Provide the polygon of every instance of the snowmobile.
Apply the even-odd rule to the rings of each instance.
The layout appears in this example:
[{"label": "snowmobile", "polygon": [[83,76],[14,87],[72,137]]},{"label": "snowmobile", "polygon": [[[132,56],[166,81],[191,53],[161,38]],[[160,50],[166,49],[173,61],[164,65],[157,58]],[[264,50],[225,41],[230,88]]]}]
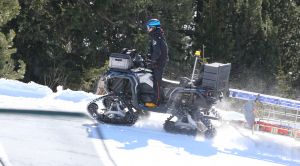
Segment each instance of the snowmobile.
[{"label": "snowmobile", "polygon": [[[203,134],[208,138],[212,137],[217,133],[211,122],[212,119],[219,119],[220,117],[217,112],[212,107],[217,101],[222,99],[224,93],[228,92],[228,82],[231,65],[230,63],[226,64],[217,63],[207,64],[201,63],[202,70],[197,79],[194,76],[198,58],[202,55],[199,51],[195,53],[196,57],[193,70],[192,78],[183,77],[178,81],[172,81],[163,79],[163,84],[161,88],[163,93],[163,100],[159,106],[155,107],[151,105],[154,93],[151,66],[151,62],[148,58],[138,54],[136,50],[123,49],[121,53],[112,53],[109,58],[109,68],[102,78],[103,83],[106,94],[100,97],[95,99],[88,104],[87,109],[90,115],[100,123],[106,123],[128,125],[133,125],[143,113],[150,111],[162,113],[170,114],[163,125],[164,130],[168,132],[195,135],[199,133]],[[202,59],[204,60],[204,55]]]}]

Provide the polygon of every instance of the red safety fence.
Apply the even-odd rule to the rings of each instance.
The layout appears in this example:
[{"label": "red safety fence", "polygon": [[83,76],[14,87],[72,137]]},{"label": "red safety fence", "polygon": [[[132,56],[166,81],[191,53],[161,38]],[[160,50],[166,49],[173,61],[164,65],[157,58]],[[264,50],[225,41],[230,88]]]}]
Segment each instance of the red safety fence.
[{"label": "red safety fence", "polygon": [[256,129],[260,130],[258,131],[270,132],[270,133],[283,135],[290,136],[297,138],[300,138],[300,131],[299,129],[295,129],[287,126],[284,126],[276,124],[269,123],[261,121],[258,121],[254,124],[258,127]]}]

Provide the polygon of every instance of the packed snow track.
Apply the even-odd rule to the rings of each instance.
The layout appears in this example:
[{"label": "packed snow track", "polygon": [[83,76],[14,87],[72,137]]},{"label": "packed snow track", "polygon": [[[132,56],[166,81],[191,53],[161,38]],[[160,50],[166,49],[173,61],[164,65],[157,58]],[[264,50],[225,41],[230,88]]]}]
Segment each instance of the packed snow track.
[{"label": "packed snow track", "polygon": [[[94,166],[104,165],[104,164],[91,139],[88,139],[85,124],[90,121],[82,113],[68,113],[48,111],[11,110],[0,110],[0,122],[1,126],[0,133],[0,156],[1,162],[0,166],[4,165],[7,166],[48,166],[52,165],[59,166],[73,166],[77,165],[79,166],[83,165]],[[101,149],[101,146],[96,147]]]}]

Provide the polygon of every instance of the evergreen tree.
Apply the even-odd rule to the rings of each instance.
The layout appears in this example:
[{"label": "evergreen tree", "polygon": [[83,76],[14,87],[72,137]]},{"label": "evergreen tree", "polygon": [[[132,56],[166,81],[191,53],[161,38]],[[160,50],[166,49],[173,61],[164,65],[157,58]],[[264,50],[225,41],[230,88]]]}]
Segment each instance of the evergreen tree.
[{"label": "evergreen tree", "polygon": [[19,11],[19,4],[17,0],[0,0],[0,53],[0,77],[8,78],[9,79],[22,79],[24,74],[24,70],[25,64],[21,61],[18,62],[18,66],[16,66],[17,64],[12,58],[12,54],[16,52],[16,50],[13,46],[13,40],[15,36],[15,32],[12,30],[8,30],[4,27],[9,21],[18,15]]},{"label": "evergreen tree", "polygon": [[[300,87],[299,73],[300,63],[299,49],[300,37],[299,28],[300,30],[299,4],[295,3],[297,1],[271,0],[228,0],[224,1],[220,0],[197,0],[195,9],[196,13],[195,21],[194,48],[201,48],[202,44],[207,45],[206,52],[211,61],[224,61],[232,63],[232,80],[246,85],[252,82],[256,85],[263,80],[265,81],[264,86],[260,86],[262,91],[264,87],[270,91],[270,82],[278,79],[274,76],[278,74],[278,70],[280,62],[282,66],[282,72],[286,74],[289,86]],[[254,80],[258,80],[256,84]]]},{"label": "evergreen tree", "polygon": [[[267,56],[271,65],[270,69],[272,73],[278,75],[276,79],[281,78],[278,80],[290,80],[285,82],[287,87],[300,87],[300,49],[300,35],[299,31],[300,27],[300,15],[299,8],[296,3],[296,1],[272,0],[265,0],[266,20],[266,27],[268,38],[267,45],[269,46],[266,48]],[[281,79],[284,72],[286,78]],[[279,88],[281,85],[279,82]]]},{"label": "evergreen tree", "polygon": [[[27,64],[26,81],[35,81],[42,84],[45,84],[54,89],[59,84],[74,89],[81,89],[88,90],[88,88],[97,77],[96,73],[100,71],[111,52],[118,52],[123,48],[136,48],[141,54],[146,54],[148,50],[148,37],[145,24],[150,18],[157,18],[161,20],[167,36],[170,50],[171,59],[180,61],[184,56],[183,39],[186,36],[182,30],[185,25],[191,22],[191,16],[192,12],[190,9],[192,5],[191,0],[182,1],[174,0],[172,2],[160,1],[141,1],[137,0],[133,1],[107,0],[100,1],[90,0],[81,0],[77,1],[67,0],[28,0],[26,1],[21,1],[21,12],[12,26],[18,31],[18,35],[16,39],[16,45],[19,48],[15,58],[24,60]],[[93,70],[94,76],[90,75]]]},{"label": "evergreen tree", "polygon": [[276,88],[277,92],[276,90],[276,95],[287,98],[294,98],[294,93],[292,88],[291,85],[288,75],[288,73],[285,73],[283,70],[283,66],[279,66],[277,75],[276,76],[277,84]]},{"label": "evergreen tree", "polygon": [[[80,0],[76,1],[70,0],[26,0],[20,2],[21,10],[16,19],[10,20],[16,16],[19,10],[12,10],[15,14],[6,14],[1,21],[1,47],[9,58],[12,53],[15,60],[23,60],[26,64],[26,72],[24,81],[33,81],[47,85],[53,89],[59,84],[74,89],[91,90],[93,84],[105,67],[109,53],[118,52],[123,48],[134,48],[144,55],[148,53],[148,37],[145,24],[150,18],[158,18],[161,22],[168,41],[170,61],[168,63],[169,73],[176,72],[175,76],[182,75],[177,71],[190,74],[193,58],[189,58],[194,50],[201,49],[203,44],[206,46],[205,53],[209,58],[209,62],[232,62],[232,79],[246,86],[248,81],[257,86],[257,80],[266,80],[265,87],[271,79],[275,82],[281,60],[282,72],[286,75],[290,87],[300,87],[300,59],[299,52],[300,48],[299,17],[300,10],[298,1],[272,0],[172,0],[167,1],[155,0]],[[1,59],[2,65],[10,63],[10,70],[15,70],[24,64]],[[18,1],[14,0],[4,4],[12,4]],[[18,52],[12,46],[13,40]],[[11,28],[18,34],[13,38],[14,34]],[[259,87],[264,87],[263,82]],[[251,78],[258,75],[258,78]]]}]

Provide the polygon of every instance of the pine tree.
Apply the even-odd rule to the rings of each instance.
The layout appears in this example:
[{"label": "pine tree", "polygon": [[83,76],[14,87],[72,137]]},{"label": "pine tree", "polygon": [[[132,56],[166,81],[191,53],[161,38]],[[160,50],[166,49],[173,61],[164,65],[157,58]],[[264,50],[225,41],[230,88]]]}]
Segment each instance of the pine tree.
[{"label": "pine tree", "polygon": [[[288,87],[300,87],[300,51],[300,35],[299,31],[300,27],[300,14],[299,5],[298,7],[296,1],[272,0],[264,0],[264,9],[266,18],[265,20],[266,24],[267,38],[267,49],[266,47],[267,58],[269,61],[269,68],[272,72],[272,74],[277,74],[277,79],[280,78],[279,80],[290,80],[284,83],[286,83]],[[286,78],[282,79],[283,72]],[[278,85],[281,86],[281,84]]]},{"label": "pine tree", "polygon": [[87,90],[93,79],[98,77],[97,73],[103,65],[104,66],[109,54],[113,52],[118,52],[123,48],[137,49],[142,54],[146,54],[148,50],[148,36],[145,24],[150,18],[156,18],[160,19],[166,34],[169,46],[171,60],[180,61],[186,52],[184,46],[186,44],[183,40],[186,35],[183,30],[184,25],[191,23],[192,17],[192,0],[174,0],[170,1],[148,0],[141,1],[137,0],[103,0],[99,1],[91,0],[80,0],[76,1],[70,0],[31,0],[29,1],[19,1],[22,9],[13,26],[18,32],[15,42],[18,49],[16,57],[25,61],[27,65],[27,69],[25,77],[25,81],[33,81],[47,85],[53,89],[59,84],[72,89],[82,89]]},{"label": "pine tree", "polygon": [[289,81],[288,73],[285,73],[283,69],[283,66],[279,66],[277,75],[276,76],[277,84],[276,88],[277,90],[277,95],[282,97],[289,98],[294,98],[294,97],[293,93],[294,95],[293,88],[291,86],[290,79]]},{"label": "pine tree", "polygon": [[[12,54],[16,53],[16,48],[13,47],[13,40],[15,36],[15,32],[12,30],[7,31],[4,27],[9,21],[18,15],[20,8],[17,0],[0,0],[0,53],[0,77],[4,78],[13,79],[22,79],[24,75],[25,71],[25,66],[24,62],[20,61],[19,60],[17,64],[12,58]],[[18,66],[15,65],[18,64]]]}]

